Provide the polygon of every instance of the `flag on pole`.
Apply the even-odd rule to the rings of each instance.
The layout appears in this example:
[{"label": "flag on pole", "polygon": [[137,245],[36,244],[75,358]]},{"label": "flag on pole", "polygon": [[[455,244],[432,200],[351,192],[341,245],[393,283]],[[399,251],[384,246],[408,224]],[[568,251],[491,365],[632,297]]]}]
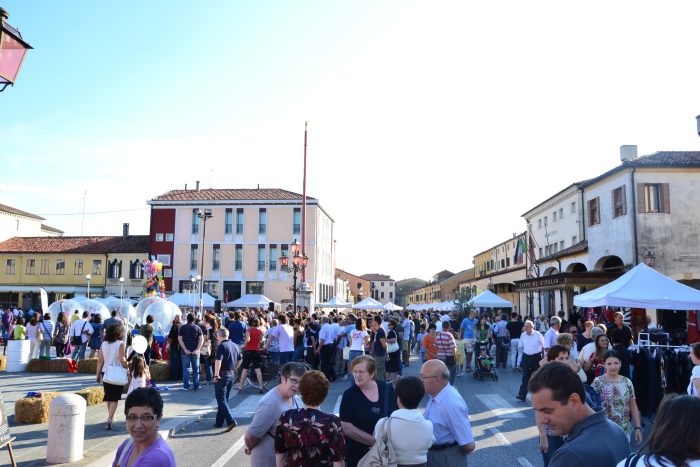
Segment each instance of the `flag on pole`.
[{"label": "flag on pole", "polygon": [[522,264],[525,259],[525,255],[528,251],[527,246],[523,237],[519,237],[517,242],[516,247],[514,258],[514,264]]}]

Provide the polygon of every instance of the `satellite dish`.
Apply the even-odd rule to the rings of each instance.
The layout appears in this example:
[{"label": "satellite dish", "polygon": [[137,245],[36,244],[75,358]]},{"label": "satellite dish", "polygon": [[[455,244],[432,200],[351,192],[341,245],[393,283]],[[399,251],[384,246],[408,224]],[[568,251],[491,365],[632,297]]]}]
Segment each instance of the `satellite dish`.
[{"label": "satellite dish", "polygon": [[138,335],[133,338],[132,343],[132,348],[135,352],[143,355],[148,348],[148,344],[147,340],[144,336]]}]

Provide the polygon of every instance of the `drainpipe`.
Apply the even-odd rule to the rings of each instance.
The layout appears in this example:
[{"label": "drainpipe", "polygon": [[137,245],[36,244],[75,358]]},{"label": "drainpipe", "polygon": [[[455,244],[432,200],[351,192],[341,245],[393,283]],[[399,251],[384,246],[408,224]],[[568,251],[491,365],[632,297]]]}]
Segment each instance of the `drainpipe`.
[{"label": "drainpipe", "polygon": [[[559,287],[560,302],[561,310],[564,311],[563,289],[563,288],[564,287],[560,288]],[[556,260],[558,264],[559,274],[563,274],[561,263],[560,259],[556,259]],[[555,310],[555,314],[556,316],[556,312]]]},{"label": "drainpipe", "polygon": [[582,186],[580,190],[581,192],[581,231],[582,241],[586,240],[585,220],[585,216],[584,193],[584,189]]},{"label": "drainpipe", "polygon": [[631,183],[632,203],[633,235],[633,257],[635,267],[638,263],[638,251],[637,218],[637,211],[636,190],[635,177],[636,167],[633,167],[631,174]]}]

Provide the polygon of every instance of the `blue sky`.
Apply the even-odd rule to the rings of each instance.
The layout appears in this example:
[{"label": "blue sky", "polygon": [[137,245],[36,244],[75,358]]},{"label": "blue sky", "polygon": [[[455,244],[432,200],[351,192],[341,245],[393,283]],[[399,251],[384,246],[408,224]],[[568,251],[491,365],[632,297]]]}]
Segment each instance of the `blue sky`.
[{"label": "blue sky", "polygon": [[131,222],[133,233],[148,233],[147,199],[201,179],[203,187],[278,187],[301,192],[303,126],[309,120],[309,195],[317,197],[336,220],[338,267],[357,273],[383,272],[398,279],[415,276],[426,278],[445,267],[456,272],[471,266],[471,256],[526,228],[519,215],[572,182],[598,174],[618,164],[620,144],[637,144],[641,154],[662,150],[696,150],[700,146],[693,117],[700,112],[696,29],[700,8],[696,2],[589,2],[579,5],[554,1],[532,2],[303,1],[126,1],[4,0],[10,21],[35,48],[27,57],[16,86],[0,95],[0,202],[43,215],[49,224],[79,236],[82,217],[55,215],[81,212],[87,190],[86,212],[126,211],[85,215],[84,234],[120,234],[122,222]]}]

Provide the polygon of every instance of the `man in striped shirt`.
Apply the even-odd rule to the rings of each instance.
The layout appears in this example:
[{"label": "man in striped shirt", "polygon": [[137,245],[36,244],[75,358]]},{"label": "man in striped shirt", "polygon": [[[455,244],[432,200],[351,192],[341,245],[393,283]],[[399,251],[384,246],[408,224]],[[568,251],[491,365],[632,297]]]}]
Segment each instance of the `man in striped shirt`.
[{"label": "man in striped shirt", "polygon": [[454,380],[456,375],[455,354],[456,350],[456,342],[450,330],[450,321],[444,321],[441,323],[442,331],[436,332],[435,337],[435,346],[437,350],[437,358],[445,363],[450,372],[450,385],[454,384]]}]

